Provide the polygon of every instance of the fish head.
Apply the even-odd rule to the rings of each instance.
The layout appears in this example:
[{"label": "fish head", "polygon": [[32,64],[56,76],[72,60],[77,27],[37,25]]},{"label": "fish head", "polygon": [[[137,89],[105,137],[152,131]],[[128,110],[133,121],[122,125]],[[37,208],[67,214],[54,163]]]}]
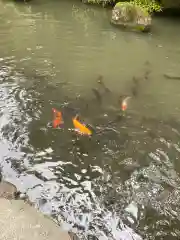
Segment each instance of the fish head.
[{"label": "fish head", "polygon": [[53,113],[56,113],[58,111],[54,108],[52,108]]}]

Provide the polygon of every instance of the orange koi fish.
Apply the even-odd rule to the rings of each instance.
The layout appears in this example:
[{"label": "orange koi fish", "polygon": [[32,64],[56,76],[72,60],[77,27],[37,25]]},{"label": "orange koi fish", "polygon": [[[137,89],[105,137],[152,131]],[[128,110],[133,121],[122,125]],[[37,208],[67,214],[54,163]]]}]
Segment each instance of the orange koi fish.
[{"label": "orange koi fish", "polygon": [[77,120],[77,116],[76,116],[72,119],[73,123],[73,124],[75,128],[80,134],[85,135],[90,135],[88,136],[92,135],[92,131],[85,126],[85,125],[81,123]]},{"label": "orange koi fish", "polygon": [[58,112],[55,108],[52,108],[52,109],[54,116],[53,123],[53,127],[56,128],[64,123],[62,116],[62,114],[59,110]]},{"label": "orange koi fish", "polygon": [[128,100],[132,97],[127,97],[122,101],[121,106],[121,110],[124,111],[127,109],[127,104]]}]

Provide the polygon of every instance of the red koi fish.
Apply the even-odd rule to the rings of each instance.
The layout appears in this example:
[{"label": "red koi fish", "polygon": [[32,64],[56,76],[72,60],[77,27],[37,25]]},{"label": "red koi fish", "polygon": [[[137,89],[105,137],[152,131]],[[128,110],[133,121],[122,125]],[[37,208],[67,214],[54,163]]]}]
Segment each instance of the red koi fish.
[{"label": "red koi fish", "polygon": [[54,117],[53,122],[52,121],[53,128],[56,128],[60,126],[64,123],[62,116],[62,113],[54,108],[52,108],[53,113]]},{"label": "red koi fish", "polygon": [[88,136],[92,135],[92,131],[83,124],[81,123],[77,120],[77,116],[72,119],[73,123],[73,124],[75,128],[80,134],[85,135],[90,135]]},{"label": "red koi fish", "polygon": [[122,101],[121,105],[121,109],[122,111],[126,111],[127,107],[127,104],[128,100],[132,97],[127,97]]}]

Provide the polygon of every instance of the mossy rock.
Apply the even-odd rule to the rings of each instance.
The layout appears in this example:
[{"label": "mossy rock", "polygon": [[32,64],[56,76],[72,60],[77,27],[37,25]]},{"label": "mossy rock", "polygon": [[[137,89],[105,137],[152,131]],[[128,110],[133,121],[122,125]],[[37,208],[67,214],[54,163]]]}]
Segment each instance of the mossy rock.
[{"label": "mossy rock", "polygon": [[136,5],[132,3],[124,2],[118,2],[113,9],[112,12],[111,22],[116,25],[124,27],[129,29],[132,30],[144,32],[145,31],[149,31],[151,27],[152,21],[150,14],[144,9],[140,6]]}]

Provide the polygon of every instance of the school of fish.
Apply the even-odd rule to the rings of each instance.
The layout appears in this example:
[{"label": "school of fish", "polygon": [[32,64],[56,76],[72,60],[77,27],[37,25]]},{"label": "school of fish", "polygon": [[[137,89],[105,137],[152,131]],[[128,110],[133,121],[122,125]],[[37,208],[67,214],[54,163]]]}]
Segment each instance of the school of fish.
[{"label": "school of fish", "polygon": [[[84,124],[82,123],[77,119],[78,115],[76,115],[76,116],[72,118],[72,122],[75,130],[78,134],[83,135],[91,136],[92,135],[92,131]],[[53,114],[53,119],[52,124],[53,128],[62,127],[64,123],[63,116],[62,117],[62,112],[57,110],[58,109],[52,108]],[[127,110],[127,103],[130,98],[131,97],[127,97],[122,101],[121,105],[121,109],[123,112]]]},{"label": "school of fish", "polygon": [[[74,127],[74,129],[78,134],[83,135],[91,136],[92,135],[92,131],[85,125],[87,124],[81,123],[78,119],[77,120],[78,116],[77,114],[76,116],[72,118],[72,123]],[[53,114],[53,119],[52,124],[53,128],[59,128],[63,127],[64,122],[62,114],[62,112],[57,110],[58,109],[52,108]],[[120,107],[121,111],[124,113],[127,109],[128,106],[128,102],[131,97],[132,96],[127,96],[129,97],[125,97],[121,100]],[[98,80],[98,84],[99,84],[102,86],[106,93],[109,93],[110,91],[105,85],[102,80],[102,76],[99,76]],[[100,103],[101,101],[101,95],[98,90],[93,88],[92,90],[96,98]]]},{"label": "school of fish", "polygon": [[[73,119],[72,117],[72,122],[74,126],[76,132],[82,135],[88,135],[88,136],[92,135],[92,131],[87,127],[86,126],[86,125],[77,120],[77,116],[76,115]],[[53,128],[62,127],[62,126],[64,123],[63,119],[62,114],[61,112],[54,108],[52,109],[53,113],[53,119],[52,124]]]}]

